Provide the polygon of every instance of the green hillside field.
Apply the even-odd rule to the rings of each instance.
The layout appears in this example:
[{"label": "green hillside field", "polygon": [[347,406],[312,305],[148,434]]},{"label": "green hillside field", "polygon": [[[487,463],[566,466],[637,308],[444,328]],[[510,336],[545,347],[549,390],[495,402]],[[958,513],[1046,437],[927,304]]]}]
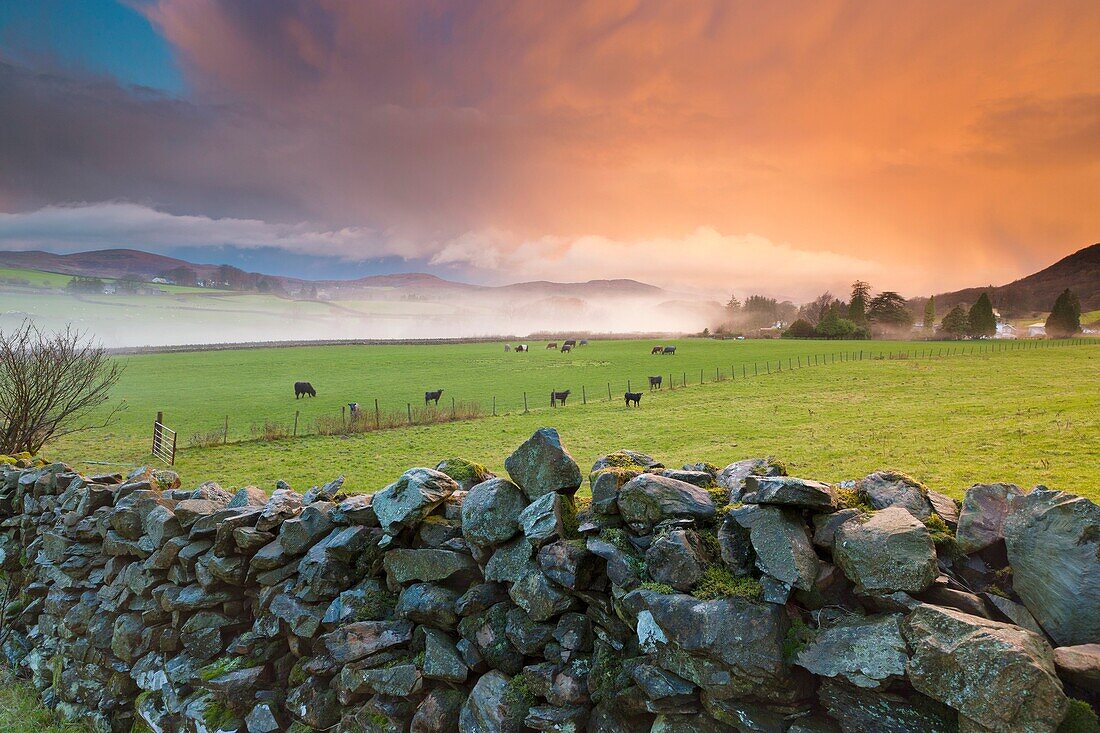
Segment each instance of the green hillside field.
[{"label": "green hillside field", "polygon": [[[179,436],[176,468],[188,486],[215,479],[228,487],[255,485],[270,490],[279,478],[301,490],[344,473],[349,491],[375,492],[407,468],[458,455],[502,471],[504,458],[539,426],[556,426],[583,468],[610,449],[631,448],[649,452],[672,467],[703,460],[721,465],[746,457],[771,455],[787,463],[790,473],[832,481],[858,477],[878,468],[898,468],[955,497],[975,482],[1010,481],[1030,488],[1038,483],[1100,499],[1100,341],[937,343],[787,341],[725,341],[680,338],[676,356],[651,356],[651,341],[597,341],[570,354],[544,350],[545,342],[531,342],[530,354],[505,353],[501,344],[288,347],[119,356],[127,368],[115,394],[126,408],[111,426],[67,438],[47,447],[49,454],[89,471],[147,462],[152,422],[158,409]],[[298,410],[300,433],[310,433],[317,418],[339,419],[341,408],[356,401],[370,420],[378,398],[382,414],[405,414],[408,404],[422,407],[424,390],[444,388],[439,410],[449,412],[452,398],[491,413],[495,396],[497,416],[342,436],[310,436],[271,441],[254,439],[254,429],[266,422],[290,429]],[[222,432],[228,416],[228,446],[192,447],[192,436]],[[646,392],[639,409],[627,408],[622,399],[629,378],[632,389]],[[293,382],[310,380],[319,396],[294,400]],[[572,390],[567,407],[550,409],[549,390]],[[666,388],[650,394],[645,378],[660,373]],[[668,390],[670,375],[678,389]]]}]

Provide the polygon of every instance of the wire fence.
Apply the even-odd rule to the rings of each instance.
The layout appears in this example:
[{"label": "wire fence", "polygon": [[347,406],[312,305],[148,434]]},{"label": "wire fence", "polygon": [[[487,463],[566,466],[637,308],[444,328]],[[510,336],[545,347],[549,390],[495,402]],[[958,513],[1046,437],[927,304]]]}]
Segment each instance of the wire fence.
[{"label": "wire fence", "polygon": [[496,395],[484,401],[450,398],[450,403],[383,405],[378,398],[371,404],[345,405],[339,413],[303,418],[300,409],[282,419],[265,419],[261,422],[249,421],[247,432],[230,433],[232,420],[227,414],[216,427],[191,433],[188,439],[188,448],[202,448],[259,441],[274,441],[313,436],[341,436],[487,418],[521,411],[525,414],[546,409],[571,409],[575,406],[628,400],[625,393],[673,391],[715,383],[744,381],[774,374],[843,363],[869,361],[930,360],[964,356],[979,356],[1075,346],[1100,345],[1100,339],[1080,338],[1057,340],[996,340],[969,342],[931,342],[905,349],[866,349],[790,355],[775,359],[747,361],[697,371],[673,370],[659,376],[649,375],[636,382],[629,378],[615,387],[611,381],[597,386],[584,384],[560,391],[523,392],[509,396],[510,410]]}]

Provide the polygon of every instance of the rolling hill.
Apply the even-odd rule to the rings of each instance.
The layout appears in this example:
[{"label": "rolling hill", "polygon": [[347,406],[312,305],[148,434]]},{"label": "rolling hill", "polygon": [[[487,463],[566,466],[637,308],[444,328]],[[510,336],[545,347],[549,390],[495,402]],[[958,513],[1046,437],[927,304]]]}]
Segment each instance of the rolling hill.
[{"label": "rolling hill", "polygon": [[942,314],[958,303],[972,304],[983,292],[988,292],[995,308],[1007,316],[1018,316],[1049,311],[1056,298],[1067,287],[1079,296],[1083,313],[1100,309],[1100,242],[1075,252],[1041,271],[1002,286],[969,288],[935,295],[937,310]]}]

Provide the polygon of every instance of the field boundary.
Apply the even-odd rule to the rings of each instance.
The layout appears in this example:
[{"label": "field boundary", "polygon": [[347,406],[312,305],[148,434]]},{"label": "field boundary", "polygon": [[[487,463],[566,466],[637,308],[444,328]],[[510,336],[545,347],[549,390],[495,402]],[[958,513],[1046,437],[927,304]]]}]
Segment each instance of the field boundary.
[{"label": "field boundary", "polygon": [[[491,409],[477,400],[461,400],[451,395],[451,405],[415,405],[410,402],[384,406],[375,398],[372,404],[361,404],[354,413],[344,406],[339,415],[321,415],[304,424],[298,409],[284,421],[275,418],[249,424],[250,437],[229,438],[230,420],[228,414],[218,427],[208,431],[190,432],[181,428],[180,433],[188,435],[187,445],[179,450],[203,450],[219,446],[263,443],[314,437],[333,437],[402,429],[561,409],[576,409],[576,405],[613,403],[624,398],[608,383],[590,392],[587,385],[581,385],[579,393],[570,392],[568,406],[552,406],[549,394],[523,392],[523,412],[513,410],[497,413],[497,396],[492,396]],[[928,347],[897,349],[863,349],[791,356],[774,360],[731,363],[728,372],[718,365],[712,373],[703,368],[698,374],[673,370],[659,392],[669,392],[726,382],[736,382],[814,367],[865,361],[926,361],[952,358],[1011,354],[1044,349],[1100,345],[1100,339],[1077,338],[1053,340],[996,340],[972,342],[930,342]],[[636,385],[627,377],[625,391],[650,391],[644,381]],[[663,370],[669,362],[661,362]]]}]

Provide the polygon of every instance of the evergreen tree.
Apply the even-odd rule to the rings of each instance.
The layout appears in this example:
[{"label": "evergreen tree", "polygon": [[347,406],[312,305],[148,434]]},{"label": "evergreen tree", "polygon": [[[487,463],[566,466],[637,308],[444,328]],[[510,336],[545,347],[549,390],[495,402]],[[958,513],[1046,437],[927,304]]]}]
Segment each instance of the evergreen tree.
[{"label": "evergreen tree", "polygon": [[864,325],[867,321],[867,305],[871,287],[869,283],[858,280],[853,283],[851,299],[848,308],[848,320],[850,320],[858,325]]},{"label": "evergreen tree", "polygon": [[870,301],[867,311],[867,318],[871,321],[885,327],[895,329],[905,328],[911,326],[913,322],[913,317],[907,306],[904,298],[894,291],[884,291]]},{"label": "evergreen tree", "polygon": [[1081,309],[1078,296],[1067,288],[1058,296],[1046,321],[1046,332],[1049,337],[1062,338],[1074,335],[1080,331],[1080,321]]},{"label": "evergreen tree", "polygon": [[925,306],[924,312],[923,325],[924,330],[930,332],[933,330],[935,319],[935,305],[934,296],[931,295]]},{"label": "evergreen tree", "polygon": [[994,335],[996,331],[996,321],[991,302],[987,294],[983,292],[978,299],[970,309],[968,314],[969,328],[969,334],[974,337],[988,337]]},{"label": "evergreen tree", "polygon": [[940,324],[938,332],[947,337],[958,339],[966,335],[970,331],[969,319],[967,313],[961,305],[957,305],[945,315]]}]

